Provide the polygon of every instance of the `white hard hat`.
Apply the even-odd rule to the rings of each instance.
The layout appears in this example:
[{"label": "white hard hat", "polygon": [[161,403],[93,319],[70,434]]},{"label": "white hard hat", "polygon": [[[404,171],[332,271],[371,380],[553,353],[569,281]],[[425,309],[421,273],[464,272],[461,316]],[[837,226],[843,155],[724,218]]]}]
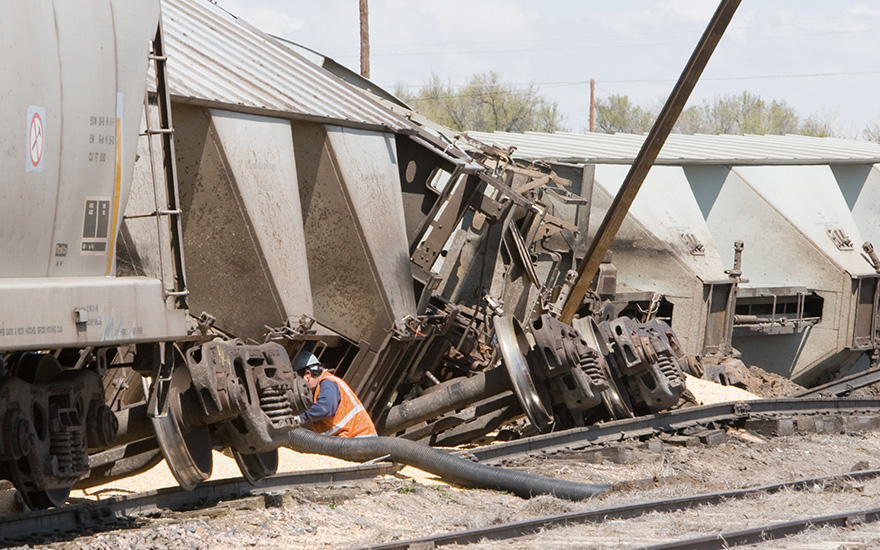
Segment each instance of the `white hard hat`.
[{"label": "white hard hat", "polygon": [[296,358],[293,364],[294,371],[298,372],[305,369],[320,366],[320,362],[316,356],[310,352],[306,351],[301,351]]}]

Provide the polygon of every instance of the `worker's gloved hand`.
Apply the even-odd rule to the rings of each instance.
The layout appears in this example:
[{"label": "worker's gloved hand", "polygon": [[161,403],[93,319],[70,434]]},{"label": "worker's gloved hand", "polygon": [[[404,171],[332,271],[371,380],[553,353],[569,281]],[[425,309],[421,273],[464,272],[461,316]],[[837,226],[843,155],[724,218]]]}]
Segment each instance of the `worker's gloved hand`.
[{"label": "worker's gloved hand", "polygon": [[305,422],[305,421],[302,416],[303,415],[299,415],[295,417],[294,417],[292,425],[293,428],[297,428],[302,426]]}]

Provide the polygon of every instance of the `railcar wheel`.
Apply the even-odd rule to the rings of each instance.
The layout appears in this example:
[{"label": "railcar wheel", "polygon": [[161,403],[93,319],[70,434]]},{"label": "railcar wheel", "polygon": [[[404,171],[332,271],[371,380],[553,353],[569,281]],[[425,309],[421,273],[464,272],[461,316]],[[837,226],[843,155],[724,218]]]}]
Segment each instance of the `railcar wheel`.
[{"label": "railcar wheel", "polygon": [[[36,456],[24,456],[20,460],[11,462],[11,471],[14,482],[25,504],[32,510],[44,509],[61,506],[66,502],[76,478],[69,478],[50,476],[51,481],[37,473],[37,461],[51,460],[53,453],[44,447]],[[14,376],[30,384],[38,385],[49,384],[57,380],[64,370],[57,358],[50,354],[40,353],[27,353],[15,364],[13,372]],[[38,407],[35,402],[34,409],[42,411],[39,416],[27,422],[32,428],[40,446],[51,438],[48,425],[49,420],[44,416],[45,410],[42,406]],[[49,489],[21,490],[25,487],[39,487],[46,484],[60,484],[68,480],[71,485]],[[74,393],[70,400],[76,399]],[[25,455],[30,455],[32,451],[28,451]]]},{"label": "railcar wheel", "polygon": [[522,330],[511,315],[495,315],[494,320],[494,327],[505,365],[510,376],[514,391],[530,422],[537,430],[543,431],[550,426],[553,421],[553,417],[545,406],[532,378],[525,355],[529,352],[529,345]]},{"label": "railcar wheel", "polygon": [[179,366],[174,369],[169,390],[167,412],[163,415],[152,417],[151,419],[160,447],[172,473],[182,488],[190,490],[210,477],[213,464],[212,445],[209,428],[203,425],[187,426],[181,404],[181,395],[191,386],[191,380],[185,367]]},{"label": "railcar wheel", "polygon": [[579,318],[573,320],[572,325],[585,340],[590,347],[598,351],[605,360],[605,373],[609,388],[601,393],[603,403],[613,419],[633,418],[634,414],[630,402],[620,390],[616,377],[608,364],[609,349],[592,318]]},{"label": "railcar wheel", "polygon": [[22,499],[31,510],[45,509],[62,506],[67,500],[72,489],[68,487],[39,491],[21,492]]},{"label": "railcar wheel", "polygon": [[608,377],[609,388],[602,392],[601,397],[608,411],[615,420],[619,419],[634,418],[634,414],[630,402],[620,390],[614,375],[609,372]]},{"label": "railcar wheel", "polygon": [[243,454],[233,449],[233,455],[240,470],[245,478],[253,485],[265,478],[276,473],[279,462],[279,453],[277,449],[263,453],[251,454]]}]

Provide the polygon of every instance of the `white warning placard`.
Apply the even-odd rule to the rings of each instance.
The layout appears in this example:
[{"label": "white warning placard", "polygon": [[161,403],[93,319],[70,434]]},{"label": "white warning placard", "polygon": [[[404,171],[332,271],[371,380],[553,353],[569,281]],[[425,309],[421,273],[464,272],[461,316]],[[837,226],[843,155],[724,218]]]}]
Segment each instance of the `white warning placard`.
[{"label": "white warning placard", "polygon": [[27,112],[27,121],[25,167],[25,171],[31,171],[42,172],[43,166],[45,135],[46,112],[45,108],[38,106],[29,106]]}]

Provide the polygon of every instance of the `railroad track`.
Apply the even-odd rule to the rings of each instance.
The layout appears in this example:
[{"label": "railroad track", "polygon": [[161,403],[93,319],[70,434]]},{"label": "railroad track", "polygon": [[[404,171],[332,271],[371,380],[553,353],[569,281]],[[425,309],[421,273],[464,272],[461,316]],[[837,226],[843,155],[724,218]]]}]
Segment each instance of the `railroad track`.
[{"label": "railroad track", "polygon": [[848,395],[855,390],[875,383],[880,382],[880,368],[873,368],[859,373],[858,373],[818,386],[802,391],[792,396],[797,398],[824,396],[841,396]]},{"label": "railroad track", "polygon": [[792,398],[724,403],[684,408],[631,419],[619,420],[467,450],[466,454],[482,463],[497,464],[523,457],[584,449],[593,446],[653,436],[664,433],[673,433],[694,428],[736,424],[770,436],[791,434],[796,430],[807,431],[828,431],[878,429],[880,424],[880,399],[822,398],[801,399]]},{"label": "railroad track", "polygon": [[[785,435],[796,430],[837,432],[880,429],[880,399],[780,399],[718,404],[681,409],[638,418],[616,421],[468,450],[467,455],[487,464],[505,463],[527,456],[546,456],[566,451],[581,451],[591,447],[701,428],[717,428],[724,424],[750,427],[769,435]],[[387,462],[331,470],[319,470],[272,476],[253,486],[242,478],[211,481],[199,485],[192,492],[171,488],[91,502],[77,503],[54,509],[28,512],[0,519],[0,544],[32,539],[37,536],[106,529],[114,524],[157,515],[165,511],[203,508],[218,502],[265,495],[268,505],[281,505],[268,502],[289,489],[311,485],[351,482],[396,472],[400,467]],[[774,492],[786,487],[795,489],[823,482],[824,477],[738,491],[716,493],[626,507],[620,507],[524,522],[510,526],[498,526],[457,534],[441,535],[434,544],[447,544],[497,536],[517,536],[553,525],[595,521],[596,514],[606,517],[635,517],[651,510],[671,511],[684,509],[697,503],[706,504],[722,499],[738,498],[750,494]],[[848,474],[852,480],[878,476],[879,470]],[[407,548],[401,542],[374,548]],[[857,517],[872,518],[871,511],[860,511]]]},{"label": "railroad track", "polygon": [[[781,523],[771,524],[749,529],[718,534],[704,537],[688,539],[644,547],[640,547],[633,550],[726,550],[737,545],[755,544],[773,540],[777,540],[801,533],[809,529],[824,527],[853,528],[864,524],[877,522],[880,518],[880,507],[864,510],[856,510],[837,514],[807,518]],[[834,548],[844,548],[835,544]]]},{"label": "railroad track", "polygon": [[263,495],[270,500],[294,488],[312,485],[323,485],[364,480],[397,472],[401,466],[389,463],[376,463],[336,469],[314,470],[271,476],[253,486],[242,477],[210,481],[201,484],[191,491],[185,491],[176,487],[117,497],[91,502],[84,502],[45,510],[31,511],[0,518],[0,543],[6,544],[32,539],[37,536],[46,536],[108,528],[117,523],[157,515],[166,510],[184,510],[203,507],[219,502]]},{"label": "railroad track", "polygon": [[[364,547],[354,550],[409,550],[415,548],[432,548],[453,544],[469,544],[485,540],[494,541],[518,538],[536,533],[545,529],[578,524],[597,524],[614,520],[632,519],[652,512],[674,512],[762,494],[771,494],[786,490],[804,490],[842,480],[860,481],[880,477],[880,470],[869,470],[840,475],[819,477],[732,491],[715,492],[580,512],[569,513],[510,523]],[[695,539],[690,539],[641,548],[648,550],[705,550],[724,549],[737,544],[749,544],[791,535],[803,531],[809,526],[829,525],[836,526],[849,526],[856,522],[865,523],[880,520],[880,508],[869,510],[861,510],[817,518],[811,518]]]}]

